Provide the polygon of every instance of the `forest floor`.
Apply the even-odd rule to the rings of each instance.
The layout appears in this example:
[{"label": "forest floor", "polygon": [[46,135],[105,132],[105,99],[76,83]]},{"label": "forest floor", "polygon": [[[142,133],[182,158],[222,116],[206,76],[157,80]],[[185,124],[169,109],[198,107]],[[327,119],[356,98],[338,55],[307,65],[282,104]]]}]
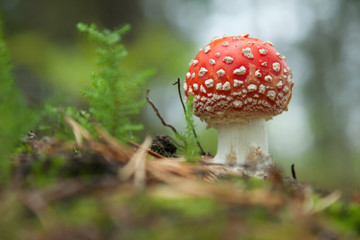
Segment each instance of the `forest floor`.
[{"label": "forest floor", "polygon": [[65,142],[49,137],[38,138],[33,134],[29,135],[13,159],[15,167],[10,182],[0,190],[0,239],[87,239],[91,240],[104,239],[300,239],[358,239],[360,235],[360,196],[356,191],[350,199],[343,199],[339,190],[329,192],[313,189],[311,185],[299,182],[294,177],[284,177],[281,171],[275,167],[270,168],[267,179],[259,179],[228,171],[217,171],[202,158],[196,163],[187,163],[183,157],[164,157],[151,151],[151,139],[147,138],[142,144],[130,147],[122,144],[113,137],[101,129],[96,129],[101,140],[94,140],[87,131],[74,121],[68,119],[76,138],[75,142]]}]

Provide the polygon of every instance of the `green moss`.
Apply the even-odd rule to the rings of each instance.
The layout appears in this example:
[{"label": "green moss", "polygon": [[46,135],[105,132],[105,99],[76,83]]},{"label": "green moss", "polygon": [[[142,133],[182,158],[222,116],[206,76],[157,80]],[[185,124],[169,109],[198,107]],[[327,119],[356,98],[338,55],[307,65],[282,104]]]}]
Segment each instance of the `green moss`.
[{"label": "green moss", "polygon": [[132,215],[136,218],[133,221],[137,223],[133,228],[127,229],[123,236],[128,239],[220,239],[226,224],[226,211],[217,203],[209,199],[167,199],[156,197],[150,197],[146,195],[141,195],[129,201]]},{"label": "green moss", "polygon": [[51,157],[47,157],[46,155],[42,155],[35,159],[32,163],[30,168],[30,172],[26,175],[27,183],[32,187],[37,188],[41,188],[50,186],[58,181],[62,175],[62,169],[66,162],[63,158],[59,156]]},{"label": "green moss", "polygon": [[221,212],[221,208],[213,201],[210,199],[190,199],[184,198],[178,199],[154,198],[144,195],[142,196],[138,196],[134,201],[134,211],[136,215],[141,215],[141,213],[149,214],[150,213],[167,213],[175,213],[179,216],[185,218],[200,218],[212,216],[217,213]]},{"label": "green moss", "polygon": [[339,201],[332,205],[326,210],[326,214],[322,215],[322,219],[326,222],[331,225],[336,229],[344,234],[352,236],[360,236],[360,205],[357,203],[347,203]]},{"label": "green moss", "polygon": [[20,141],[21,136],[32,127],[34,116],[32,112],[26,107],[25,102],[20,93],[14,86],[14,80],[12,74],[12,68],[3,35],[3,22],[1,14],[0,16],[0,89],[0,114],[1,118],[0,131],[0,184],[7,182],[10,173],[11,163],[9,158],[11,153],[13,152],[16,146]]}]

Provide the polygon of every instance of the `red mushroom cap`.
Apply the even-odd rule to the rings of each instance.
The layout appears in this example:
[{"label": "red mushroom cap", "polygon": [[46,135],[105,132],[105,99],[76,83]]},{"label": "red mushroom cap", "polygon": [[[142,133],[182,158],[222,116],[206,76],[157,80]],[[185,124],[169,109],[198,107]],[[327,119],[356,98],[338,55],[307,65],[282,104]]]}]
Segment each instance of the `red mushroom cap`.
[{"label": "red mushroom cap", "polygon": [[237,122],[241,119],[248,119],[262,117],[269,119],[287,109],[287,106],[291,98],[293,85],[291,69],[287,65],[283,56],[273,47],[272,43],[262,41],[256,38],[252,38],[245,35],[219,38],[214,40],[203,48],[191,62],[184,86],[186,97],[190,94],[194,94],[194,113],[203,120],[209,123],[224,122]]}]

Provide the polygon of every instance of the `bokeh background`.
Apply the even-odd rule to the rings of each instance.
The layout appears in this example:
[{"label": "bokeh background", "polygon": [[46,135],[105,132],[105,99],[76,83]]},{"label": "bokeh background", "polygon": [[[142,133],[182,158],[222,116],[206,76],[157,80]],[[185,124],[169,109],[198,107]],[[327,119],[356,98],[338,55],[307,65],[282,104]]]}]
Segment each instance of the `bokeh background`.
[{"label": "bokeh background", "polygon": [[[360,0],[229,0],[225,1],[217,0],[71,0],[2,0],[1,4],[6,30],[6,39],[14,67],[16,83],[26,98],[29,105],[35,109],[49,99],[60,96],[63,104],[86,108],[86,102],[80,93],[81,89],[91,84],[91,72],[95,70],[95,53],[93,47],[75,28],[77,22],[92,23],[110,29],[128,23],[132,25],[132,31],[123,39],[129,55],[123,65],[131,73],[146,69],[156,69],[156,75],[146,83],[146,87],[151,89],[150,95],[167,121],[181,130],[185,123],[176,88],[172,84],[179,76],[183,82],[191,58],[215,36],[232,35],[246,33],[264,40],[270,40],[279,51],[287,57],[288,64],[293,70],[295,83],[292,100],[288,111],[268,122],[270,144],[272,157],[281,167],[286,175],[290,175],[290,165],[295,163],[298,180],[313,183],[317,188],[328,189],[340,188],[349,195],[355,189],[360,190],[360,55]],[[171,134],[160,122],[150,108],[146,106],[139,120],[146,126],[141,136]],[[206,129],[203,123],[196,121],[201,142],[206,151],[216,154],[216,132],[212,129]]]}]

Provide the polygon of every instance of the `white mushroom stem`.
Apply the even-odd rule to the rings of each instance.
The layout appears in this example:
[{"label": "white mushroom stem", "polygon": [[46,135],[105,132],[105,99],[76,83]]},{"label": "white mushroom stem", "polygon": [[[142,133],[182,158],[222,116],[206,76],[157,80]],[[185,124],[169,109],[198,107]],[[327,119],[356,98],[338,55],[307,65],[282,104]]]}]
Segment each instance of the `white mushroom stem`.
[{"label": "white mushroom stem", "polygon": [[[271,161],[269,157],[267,136],[265,123],[265,119],[259,118],[238,123],[218,124],[212,126],[218,130],[218,146],[217,153],[214,159],[214,163],[220,164],[224,164],[227,166],[234,166],[242,168],[249,165],[253,165],[258,166],[257,159],[258,161],[260,156],[261,163],[265,163],[266,157],[270,163]],[[260,168],[256,170],[263,172]]]}]

